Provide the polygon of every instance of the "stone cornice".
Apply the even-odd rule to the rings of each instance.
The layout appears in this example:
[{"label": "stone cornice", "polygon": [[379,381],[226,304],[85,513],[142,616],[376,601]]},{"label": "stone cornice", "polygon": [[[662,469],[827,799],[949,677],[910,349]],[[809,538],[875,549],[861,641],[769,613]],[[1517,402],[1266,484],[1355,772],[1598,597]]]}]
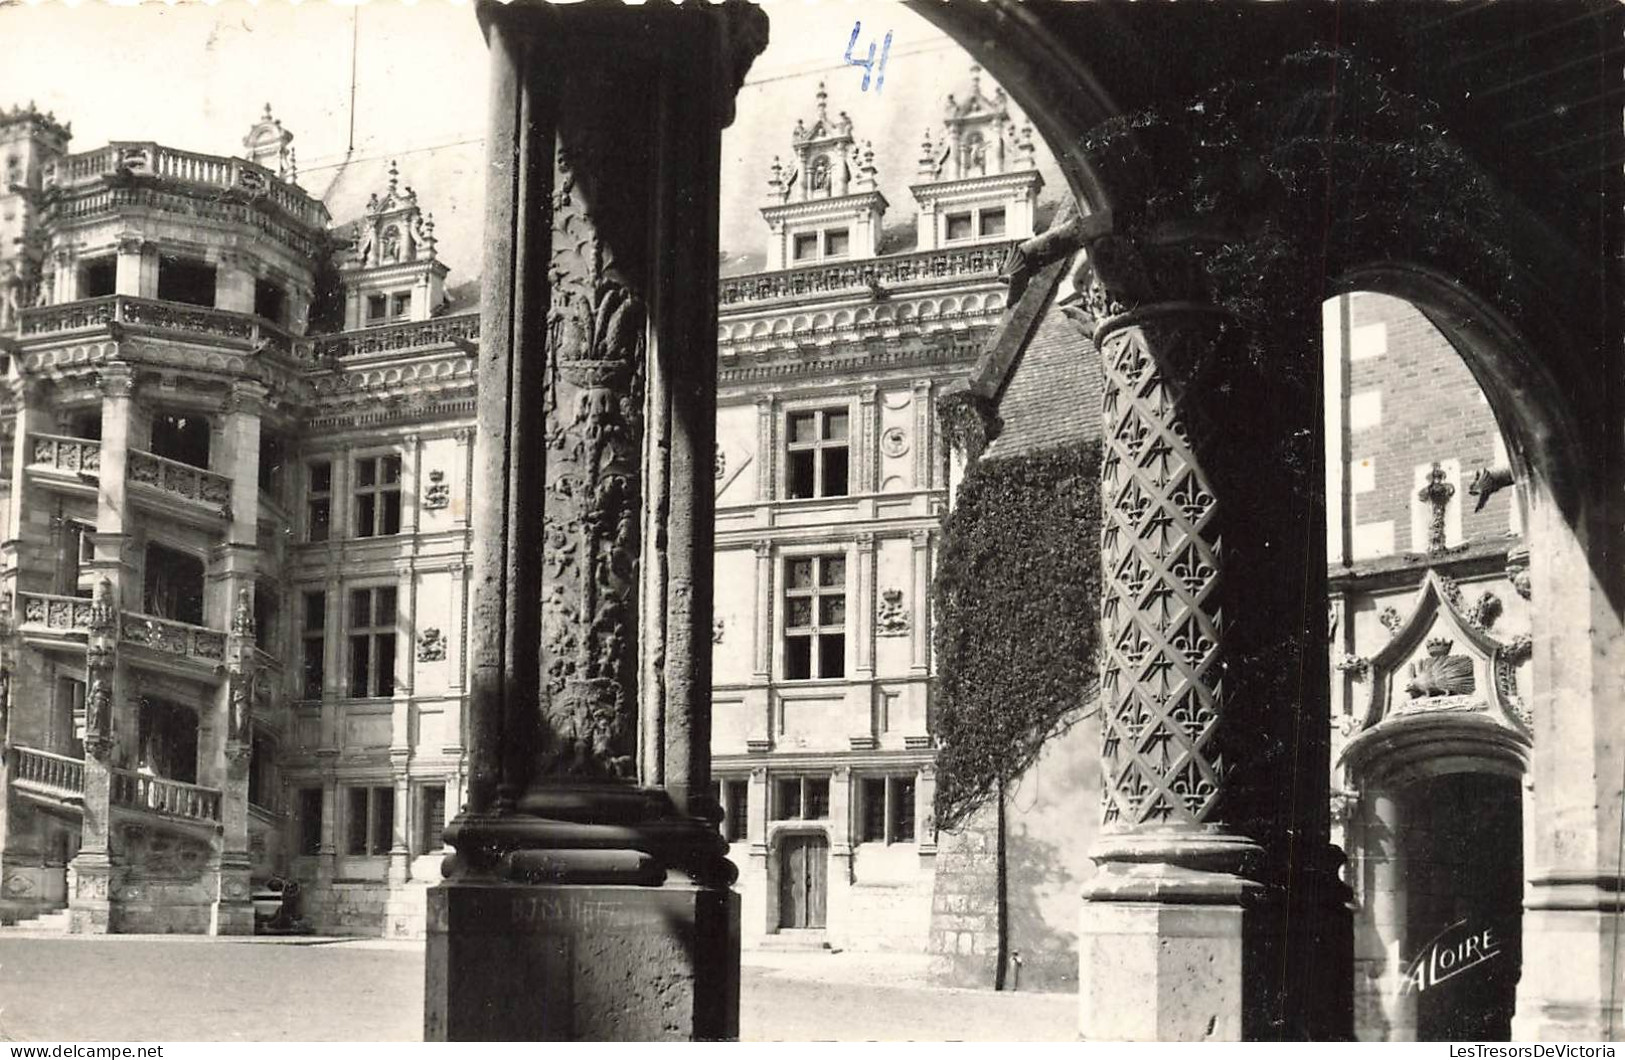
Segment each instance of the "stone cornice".
[{"label": "stone cornice", "polygon": [[884,212],[889,204],[882,193],[875,191],[823,199],[772,205],[761,209],[762,217],[770,224],[783,222],[856,215],[872,209]]},{"label": "stone cornice", "polygon": [[987,328],[938,332],[934,341],[921,341],[898,348],[896,344],[877,340],[867,344],[850,344],[837,347],[746,354],[724,359],[718,368],[720,386],[738,386],[768,382],[786,382],[798,378],[857,373],[873,373],[918,366],[935,366],[972,363],[987,333]]},{"label": "stone cornice", "polygon": [[1028,187],[1035,191],[1043,186],[1043,177],[1037,169],[963,178],[955,180],[921,183],[910,186],[910,192],[921,206],[947,199],[970,199],[997,192],[1008,192]]}]

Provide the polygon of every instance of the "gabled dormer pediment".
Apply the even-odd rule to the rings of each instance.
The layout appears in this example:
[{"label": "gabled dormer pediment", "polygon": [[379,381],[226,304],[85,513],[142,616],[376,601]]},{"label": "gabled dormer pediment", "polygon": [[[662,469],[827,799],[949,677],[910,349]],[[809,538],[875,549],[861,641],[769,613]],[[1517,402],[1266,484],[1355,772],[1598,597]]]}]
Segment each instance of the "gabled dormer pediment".
[{"label": "gabled dormer pediment", "polygon": [[294,138],[292,133],[284,128],[281,122],[273,116],[271,105],[267,103],[260,119],[253,124],[243,141],[244,155],[246,159],[271,171],[280,179],[293,183],[297,182],[296,161],[291,144]]},{"label": "gabled dormer pediment", "polygon": [[1513,758],[1530,744],[1530,719],[1519,689],[1519,667],[1528,657],[1527,642],[1505,642],[1490,633],[1461,608],[1456,587],[1436,571],[1428,570],[1409,615],[1397,623],[1387,644],[1364,665],[1371,696],[1339,758],[1355,772],[1364,771],[1375,760],[1389,758],[1411,765],[1432,759],[1450,760]]},{"label": "gabled dormer pediment", "polygon": [[943,129],[935,134],[928,128],[922,140],[916,183],[910,187],[919,206],[919,249],[932,250],[961,243],[1028,238],[1033,234],[1033,215],[1043,180],[1037,170],[1033,129],[1013,113],[1003,88],[985,91],[980,67],[972,65],[968,90],[946,96]]},{"label": "gabled dormer pediment", "polygon": [[888,204],[879,190],[873,145],[856,141],[852,119],[843,111],[830,118],[827,90],[821,81],[816,96],[816,113],[810,122],[800,118],[791,132],[791,154],[788,163],[775,156],[768,181],[769,203],[761,211],[772,232],[767,254],[768,269],[871,258],[877,253],[882,219]]},{"label": "gabled dormer pediment", "polygon": [[438,259],[433,217],[421,209],[415,190],[401,182],[397,163],[389,162],[386,187],[370,196],[362,218],[354,224],[348,259],[340,271],[346,288],[346,329],[429,319],[444,301],[444,279],[449,269]]}]

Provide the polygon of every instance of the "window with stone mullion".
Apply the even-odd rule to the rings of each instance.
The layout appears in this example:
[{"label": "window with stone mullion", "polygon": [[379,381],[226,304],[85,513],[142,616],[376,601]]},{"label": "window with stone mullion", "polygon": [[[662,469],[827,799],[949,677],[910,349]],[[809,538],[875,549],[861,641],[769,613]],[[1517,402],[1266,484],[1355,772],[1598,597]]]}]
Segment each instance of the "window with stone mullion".
[{"label": "window with stone mullion", "polygon": [[790,680],[839,678],[844,676],[846,614],[845,557],[840,555],[791,557],[786,560],[784,643],[784,678]]},{"label": "window with stone mullion", "polygon": [[355,509],[355,536],[359,538],[394,535],[400,533],[401,513],[401,459],[397,454],[359,458],[356,462]]},{"label": "window with stone mullion", "polygon": [[847,496],[849,491],[849,413],[844,408],[790,413],[787,419],[786,497],[792,499]]},{"label": "window with stone mullion", "polygon": [[392,586],[352,589],[350,616],[350,675],[349,696],[357,698],[380,698],[393,696],[396,647],[396,589]]}]

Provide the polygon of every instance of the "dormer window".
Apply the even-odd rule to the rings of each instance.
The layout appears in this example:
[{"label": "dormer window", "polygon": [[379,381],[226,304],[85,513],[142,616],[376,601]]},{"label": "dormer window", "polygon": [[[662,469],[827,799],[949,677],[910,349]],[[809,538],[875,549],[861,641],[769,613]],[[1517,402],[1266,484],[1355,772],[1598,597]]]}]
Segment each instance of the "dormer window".
[{"label": "dormer window", "polygon": [[947,213],[944,217],[943,237],[945,242],[965,241],[1003,237],[1007,231],[1007,219],[1005,206],[990,206],[977,209],[970,209]]},{"label": "dormer window", "polygon": [[841,227],[809,232],[794,233],[791,240],[791,257],[793,262],[810,263],[821,260],[848,257],[851,252],[850,228]]},{"label": "dormer window", "polygon": [[383,295],[368,295],[366,309],[366,321],[369,326],[385,322],[387,308],[387,298]]},{"label": "dormer window", "polygon": [[403,321],[409,317],[411,306],[411,291],[401,291],[384,294],[375,294],[367,296],[365,322],[367,327]]},{"label": "dormer window", "polygon": [[397,292],[391,296],[389,317],[392,321],[406,318],[409,314],[411,297],[409,292]]},{"label": "dormer window", "polygon": [[1002,207],[993,209],[985,209],[980,212],[979,225],[979,234],[983,237],[996,237],[1004,235],[1006,230],[1005,211]]},{"label": "dormer window", "polygon": [[946,229],[946,238],[951,241],[971,238],[974,232],[973,223],[973,216],[971,212],[948,214],[945,221]]}]

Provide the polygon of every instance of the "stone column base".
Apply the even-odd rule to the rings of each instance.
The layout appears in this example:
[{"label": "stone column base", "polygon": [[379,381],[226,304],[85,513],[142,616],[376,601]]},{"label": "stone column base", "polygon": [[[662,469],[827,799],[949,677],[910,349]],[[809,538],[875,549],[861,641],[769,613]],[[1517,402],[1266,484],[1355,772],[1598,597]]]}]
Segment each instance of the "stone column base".
[{"label": "stone column base", "polygon": [[1525,909],[1522,925],[1522,973],[1518,986],[1511,1038],[1520,1042],[1561,1041],[1592,1042],[1616,1039],[1625,1023],[1625,1014],[1616,1008],[1610,1015],[1610,995],[1625,999],[1625,989],[1610,991],[1609,977],[1613,968],[1612,945],[1615,913],[1596,908],[1613,897],[1586,893],[1577,904],[1589,904],[1592,908]]},{"label": "stone column base", "polygon": [[82,852],[69,863],[69,931],[75,934],[105,934],[114,931],[112,903],[114,868],[106,852]]},{"label": "stone column base", "polygon": [[683,884],[648,887],[621,885],[562,885],[489,882],[445,882],[428,891],[425,1041],[663,1040],[737,1039],[739,1003],[739,899],[731,890]]},{"label": "stone column base", "polygon": [[252,901],[251,864],[246,857],[233,857],[228,855],[217,870],[216,898],[210,912],[209,935],[250,935],[254,933],[254,915]]}]

